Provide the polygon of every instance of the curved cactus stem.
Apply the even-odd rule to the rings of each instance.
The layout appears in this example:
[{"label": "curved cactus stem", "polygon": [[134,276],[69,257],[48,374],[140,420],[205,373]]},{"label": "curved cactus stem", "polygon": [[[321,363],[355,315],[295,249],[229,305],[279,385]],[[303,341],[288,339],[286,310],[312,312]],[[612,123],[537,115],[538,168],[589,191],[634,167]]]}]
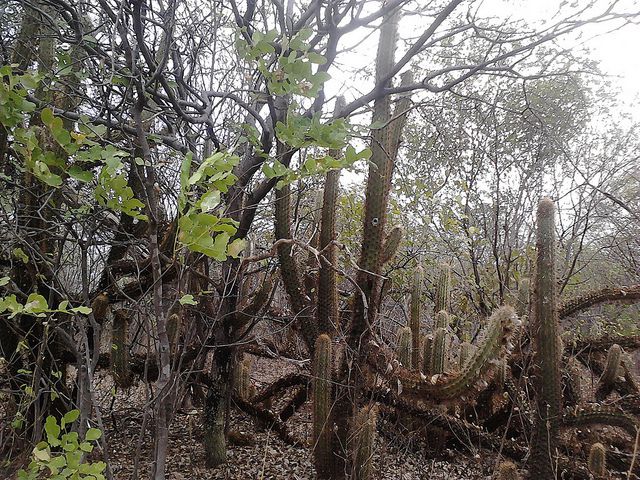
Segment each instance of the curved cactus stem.
[{"label": "curved cactus stem", "polygon": [[605,303],[617,302],[628,303],[636,302],[640,300],[640,285],[631,285],[633,286],[608,287],[593,291],[587,293],[563,302],[559,309],[559,316],[561,319],[600,304]]},{"label": "curved cactus stem", "polygon": [[604,407],[597,405],[584,407],[567,409],[562,416],[562,427],[580,427],[588,425],[606,425],[621,428],[631,436],[635,438],[639,426],[637,421],[634,417],[623,412],[609,407]]}]

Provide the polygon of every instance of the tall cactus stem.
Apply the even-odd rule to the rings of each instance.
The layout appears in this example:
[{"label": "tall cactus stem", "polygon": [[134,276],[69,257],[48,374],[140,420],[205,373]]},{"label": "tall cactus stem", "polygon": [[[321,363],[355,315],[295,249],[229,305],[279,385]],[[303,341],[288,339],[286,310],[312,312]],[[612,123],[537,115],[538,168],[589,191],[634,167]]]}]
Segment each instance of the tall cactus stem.
[{"label": "tall cactus stem", "polygon": [[403,229],[400,225],[396,225],[390,230],[385,239],[383,243],[382,263],[386,264],[392,260],[397,252],[401,243],[403,235]]},{"label": "tall cactus stem", "polygon": [[420,312],[423,277],[424,272],[422,266],[418,265],[415,268],[412,280],[412,286],[410,300],[410,318],[409,323],[412,339],[412,352],[411,350],[412,365],[414,369],[419,368],[420,348]]},{"label": "tall cactus stem", "polygon": [[374,407],[364,406],[356,415],[351,436],[353,461],[353,480],[371,480],[373,473],[373,462],[372,462],[377,420],[377,409]]},{"label": "tall cactus stem", "polygon": [[313,420],[314,442],[314,457],[317,476],[321,479],[331,479],[334,472],[335,465],[332,448],[332,434],[333,430],[331,417],[332,395],[332,346],[330,336],[322,334],[316,339],[313,363]]},{"label": "tall cactus stem", "polygon": [[600,379],[600,383],[606,386],[613,384],[618,376],[620,370],[622,355],[622,348],[617,344],[613,344],[607,353],[606,364],[604,371]]},{"label": "tall cactus stem", "polygon": [[555,263],[555,240],[554,205],[552,199],[544,198],[539,203],[537,214],[537,254],[533,308],[535,316],[530,323],[530,333],[534,346],[533,362],[535,375],[535,384],[537,407],[535,430],[530,461],[529,475],[531,479],[555,478],[554,457],[558,442],[559,422],[562,405],[561,374],[562,354],[560,342],[557,302]]}]

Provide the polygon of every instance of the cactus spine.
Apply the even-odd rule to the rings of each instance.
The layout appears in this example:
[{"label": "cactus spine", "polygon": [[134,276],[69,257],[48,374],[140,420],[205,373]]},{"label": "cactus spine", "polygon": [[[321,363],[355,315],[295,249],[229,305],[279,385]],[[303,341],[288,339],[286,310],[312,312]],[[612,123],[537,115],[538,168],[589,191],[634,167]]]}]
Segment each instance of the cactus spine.
[{"label": "cactus spine", "polygon": [[590,472],[594,477],[594,478],[598,480],[606,478],[606,451],[604,446],[600,443],[594,443],[591,447],[589,452],[588,461],[588,468]]},{"label": "cactus spine", "polygon": [[445,311],[449,311],[450,303],[450,294],[451,272],[451,268],[447,265],[442,265],[440,269],[436,284],[435,306],[434,311],[436,312]]},{"label": "cactus spine", "polygon": [[377,419],[377,411],[375,407],[371,407],[365,406],[356,415],[353,427],[352,438],[353,471],[352,480],[368,480],[372,477],[373,469],[372,461]]},{"label": "cactus spine", "polygon": [[554,457],[558,439],[559,421],[562,405],[561,376],[561,352],[557,303],[555,261],[555,240],[554,205],[551,199],[543,198],[539,204],[537,214],[537,254],[534,296],[534,317],[530,323],[530,334],[534,344],[533,362],[535,370],[535,383],[537,410],[529,473],[531,479],[548,479],[555,478],[554,465]]},{"label": "cactus spine", "polygon": [[314,453],[315,465],[318,478],[327,479],[332,478],[334,467],[332,447],[332,424],[331,417],[332,395],[332,346],[330,337],[325,334],[321,334],[316,341],[315,345],[314,360],[313,393],[313,409]]},{"label": "cactus spine", "polygon": [[111,367],[115,383],[120,387],[125,388],[131,386],[132,377],[129,366],[129,351],[127,342],[128,336],[129,319],[125,310],[115,310],[114,315],[112,329]]},{"label": "cactus spine", "polygon": [[402,365],[406,368],[412,368],[412,330],[408,327],[404,327],[399,330],[397,341],[397,351],[398,359]]},{"label": "cactus spine", "polygon": [[423,276],[423,266],[417,265],[414,271],[412,282],[412,287],[410,299],[410,319],[409,324],[411,332],[411,338],[412,342],[411,351],[412,365],[415,369],[419,368],[420,348],[420,315],[421,299]]}]

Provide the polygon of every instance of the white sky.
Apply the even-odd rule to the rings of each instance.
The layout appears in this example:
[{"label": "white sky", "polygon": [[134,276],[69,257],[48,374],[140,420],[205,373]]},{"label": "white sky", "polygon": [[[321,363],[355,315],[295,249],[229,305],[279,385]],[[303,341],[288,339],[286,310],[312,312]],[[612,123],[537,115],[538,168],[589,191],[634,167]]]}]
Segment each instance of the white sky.
[{"label": "white sky", "polygon": [[[574,35],[561,39],[560,43],[568,47],[582,45],[590,50],[587,56],[599,62],[602,71],[609,76],[612,83],[621,89],[621,100],[627,104],[640,100],[640,57],[638,50],[640,46],[640,24],[627,25],[621,28],[616,28],[621,24],[609,23],[602,25],[589,25],[581,28],[582,38],[578,41]],[[587,0],[577,0],[562,2],[555,0],[485,0],[480,10],[490,12],[502,12],[501,17],[507,12],[515,19],[523,19],[529,23],[543,25],[553,22],[552,18],[561,3],[583,7],[587,4]],[[622,0],[617,2],[615,11],[634,12],[640,12],[640,2],[636,0]],[[603,11],[614,2],[610,0],[602,0],[597,3],[598,12]],[[640,112],[633,112],[636,118],[640,118]]]}]

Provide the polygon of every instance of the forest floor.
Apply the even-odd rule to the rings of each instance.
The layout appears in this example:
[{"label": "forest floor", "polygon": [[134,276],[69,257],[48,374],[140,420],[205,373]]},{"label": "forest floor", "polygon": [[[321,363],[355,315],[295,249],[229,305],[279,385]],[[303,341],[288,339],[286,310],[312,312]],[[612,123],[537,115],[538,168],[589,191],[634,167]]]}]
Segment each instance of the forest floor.
[{"label": "forest floor", "polygon": [[[169,436],[169,449],[167,465],[168,478],[172,480],[211,480],[216,479],[243,480],[247,479],[300,480],[315,478],[312,453],[310,446],[312,434],[312,414],[309,401],[286,423],[293,435],[304,442],[306,446],[292,446],[285,443],[273,432],[260,426],[254,419],[236,409],[232,409],[229,430],[238,433],[249,444],[228,446],[228,463],[218,468],[206,468],[203,447],[202,411],[198,408],[182,409],[174,418]],[[128,389],[113,389],[111,376],[106,372],[99,372],[96,379],[96,393],[101,404],[109,458],[114,480],[131,480],[137,462],[138,479],[150,478],[153,431],[151,419],[148,414],[144,436],[140,434],[143,421],[148,387],[141,382]],[[384,435],[378,434],[375,444],[373,462],[375,479],[404,480],[430,479],[435,480],[468,480],[491,479],[496,465],[496,456],[483,451],[474,456],[457,451],[441,450],[436,458],[425,456],[426,446],[417,436],[395,434],[385,422]],[[298,367],[287,362],[253,357],[252,380],[258,390],[286,373],[298,371]],[[28,451],[7,464],[0,465],[0,478],[15,478],[15,471],[28,462]],[[273,403],[275,409],[285,404],[289,397],[285,396]],[[92,461],[100,460],[97,448],[91,456]],[[7,428],[9,418],[1,420]]]},{"label": "forest floor", "polygon": [[[315,478],[311,448],[312,426],[311,404],[307,402],[287,423],[292,434],[305,442],[307,446],[297,447],[286,444],[274,432],[260,427],[254,419],[236,409],[232,411],[229,430],[240,433],[249,445],[230,445],[228,449],[228,463],[217,468],[206,468],[203,447],[202,412],[198,409],[178,413],[172,424],[168,463],[168,477],[173,480],[227,479],[232,480],[259,479],[274,479],[299,480]],[[483,452],[476,456],[464,455],[457,451],[441,451],[437,459],[429,458],[424,454],[425,448],[419,439],[394,435],[391,431],[389,435],[377,435],[374,459],[374,479],[413,480],[424,479],[441,480],[462,480],[491,479],[496,463],[496,457]],[[140,448],[140,478],[147,478],[152,447],[151,440],[153,433],[149,426],[141,447],[138,447],[142,417],[141,406],[144,402],[144,385],[140,384],[127,391],[116,392],[112,416],[105,414],[105,425],[109,442],[109,455],[115,479],[131,479],[137,447]],[[284,374],[297,371],[297,367],[286,362],[253,357],[252,380],[258,390]],[[284,397],[274,402],[275,410],[285,404],[289,397]]]}]

